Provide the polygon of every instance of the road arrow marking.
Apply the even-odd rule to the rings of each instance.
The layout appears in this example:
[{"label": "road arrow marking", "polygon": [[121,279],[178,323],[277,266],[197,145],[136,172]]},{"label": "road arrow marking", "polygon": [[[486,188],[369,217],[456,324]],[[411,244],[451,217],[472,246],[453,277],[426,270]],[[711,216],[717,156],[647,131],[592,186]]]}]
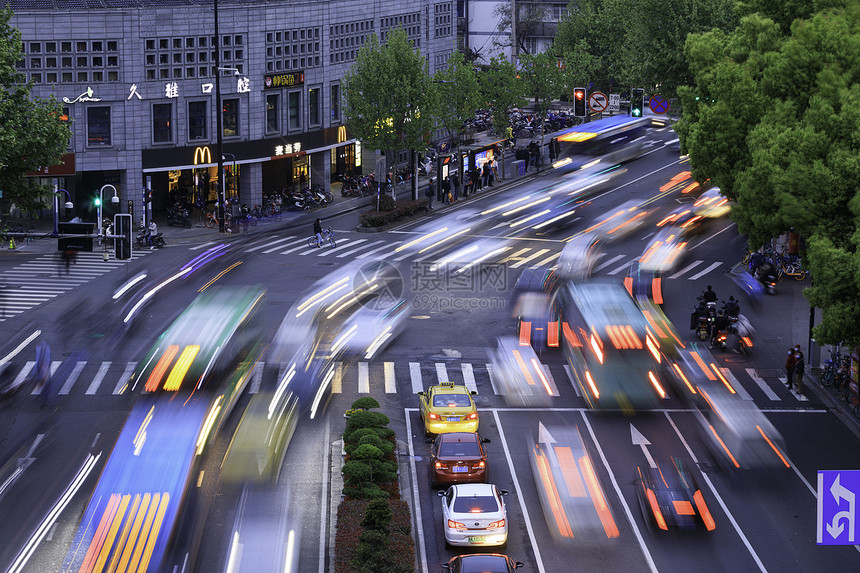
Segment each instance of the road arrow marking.
[{"label": "road arrow marking", "polygon": [[630,423],[632,443],[640,446],[649,464],[650,468],[656,469],[657,465],[647,448],[651,443],[645,436],[634,427],[632,423]]},{"label": "road arrow marking", "polygon": [[557,443],[556,441],[543,424],[539,421],[539,428],[538,443],[544,443],[548,445]]}]

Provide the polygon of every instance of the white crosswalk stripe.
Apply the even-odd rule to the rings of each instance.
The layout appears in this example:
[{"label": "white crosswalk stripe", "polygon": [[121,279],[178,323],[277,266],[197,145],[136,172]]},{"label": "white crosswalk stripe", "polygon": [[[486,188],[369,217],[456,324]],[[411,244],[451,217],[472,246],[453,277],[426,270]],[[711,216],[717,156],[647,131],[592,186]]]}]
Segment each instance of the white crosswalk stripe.
[{"label": "white crosswalk stripe", "polygon": [[274,236],[266,239],[264,243],[252,247],[245,250],[246,253],[254,252],[268,247],[268,250],[262,252],[265,253],[269,253],[281,247],[283,242],[284,243],[296,237],[292,235],[273,240]]},{"label": "white crosswalk stripe", "polygon": [[709,273],[719,267],[723,264],[721,261],[717,261],[698,273],[692,276],[688,277],[687,281],[688,280],[696,280]]},{"label": "white crosswalk stripe", "polygon": [[628,255],[617,255],[604,262],[595,268],[594,267],[593,272],[598,272],[607,267],[613,264],[619,260],[624,258]]},{"label": "white crosswalk stripe", "polygon": [[[383,392],[388,395],[406,391],[412,395],[426,390],[424,377],[430,373],[426,386],[452,381],[456,384],[463,384],[470,391],[478,392],[482,384],[488,384],[494,395],[500,394],[493,366],[482,361],[436,362],[373,362],[359,361],[353,367],[341,362],[336,363],[332,383],[332,394],[352,393],[373,395]],[[132,387],[130,383],[138,363],[134,361],[119,363],[108,361],[77,361],[59,389],[59,394],[63,396],[82,394],[86,396],[99,395],[123,395],[129,392],[145,393],[144,386]],[[792,391],[789,398],[774,391],[777,378],[761,377],[754,368],[739,368],[733,373],[729,368],[721,367],[718,374],[737,392],[739,398],[752,401],[754,396],[749,392],[761,391],[768,401],[796,400],[800,402],[809,401],[807,397]],[[565,376],[577,398],[582,399],[581,390],[576,383],[570,367],[566,364],[556,363],[551,365],[540,363],[555,397],[572,394],[566,385],[561,390],[555,382]],[[267,375],[266,362],[256,362],[248,389],[249,394],[259,394],[265,376],[274,376],[270,369]],[[12,384],[21,385],[32,375],[36,362],[27,360],[21,367]],[[52,373],[57,372],[62,361],[54,361],[51,365]],[[278,379],[282,378],[286,370],[286,365],[279,365]],[[39,391],[27,387],[28,394],[37,395]],[[111,380],[111,385],[104,388],[106,380]],[[780,383],[785,384],[785,377],[780,377]]]},{"label": "white crosswalk stripe", "polygon": [[691,270],[697,267],[705,261],[697,260],[675,273],[668,277],[671,279],[675,279],[685,274]]}]

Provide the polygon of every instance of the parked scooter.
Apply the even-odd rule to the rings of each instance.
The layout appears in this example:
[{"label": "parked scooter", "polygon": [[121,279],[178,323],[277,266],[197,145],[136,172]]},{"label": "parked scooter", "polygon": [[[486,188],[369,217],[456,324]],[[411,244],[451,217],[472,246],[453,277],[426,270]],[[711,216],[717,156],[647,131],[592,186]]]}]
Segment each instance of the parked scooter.
[{"label": "parked scooter", "polygon": [[170,227],[174,225],[183,226],[186,228],[191,228],[192,224],[189,211],[185,208],[176,207],[167,209],[167,223]]}]

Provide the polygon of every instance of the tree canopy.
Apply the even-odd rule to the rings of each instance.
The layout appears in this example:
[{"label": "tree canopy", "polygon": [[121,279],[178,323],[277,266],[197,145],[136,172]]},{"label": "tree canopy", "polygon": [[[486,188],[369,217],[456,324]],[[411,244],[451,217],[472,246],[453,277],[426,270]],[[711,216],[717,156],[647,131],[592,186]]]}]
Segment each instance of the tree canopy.
[{"label": "tree canopy", "polygon": [[430,79],[425,58],[414,48],[406,33],[398,28],[390,32],[386,44],[381,44],[375,35],[360,49],[355,62],[344,78],[345,111],[348,124],[353,134],[369,148],[381,150],[385,153],[389,168],[393,166],[395,154],[401,149],[419,149],[425,146],[427,138],[433,124],[433,100]]},{"label": "tree canopy", "polygon": [[521,107],[526,105],[524,84],[518,76],[516,66],[501,56],[491,58],[490,64],[484,68],[479,77],[479,81],[484,104],[491,110],[494,130],[498,134],[502,134],[511,122],[507,111],[512,107]]},{"label": "tree canopy", "polygon": [[447,68],[436,72],[433,78],[433,83],[437,106],[434,106],[439,127],[446,130],[450,136],[461,131],[466,119],[473,118],[476,112],[481,106],[481,94],[477,76],[472,66],[458,50],[450,55]]},{"label": "tree canopy", "polygon": [[[813,286],[804,291],[810,303],[823,309],[823,321],[815,330],[815,339],[822,343],[860,342],[860,159],[860,4],[851,1],[823,0],[814,3],[751,1],[741,3],[744,10],[756,6],[766,12],[745,14],[736,30],[728,33],[717,30],[689,37],[685,48],[693,77],[692,86],[680,90],[684,113],[676,129],[689,155],[695,178],[710,179],[737,203],[731,214],[741,232],[748,234],[751,247],[759,246],[793,227],[807,243],[803,257],[813,276]],[[809,3],[824,8],[811,13]]]},{"label": "tree canopy", "polygon": [[570,4],[567,12],[560,22],[555,40],[555,51],[565,55],[565,62],[576,74],[575,80],[583,86],[592,81],[595,87],[611,91],[630,86],[659,87],[660,93],[667,97],[673,97],[678,86],[689,83],[691,76],[684,51],[687,34],[715,29],[732,30],[738,21],[733,9],[734,0],[579,0]]},{"label": "tree canopy", "polygon": [[60,163],[71,136],[69,126],[61,119],[62,107],[54,98],[46,99],[31,97],[32,86],[16,68],[16,62],[22,59],[20,32],[9,24],[13,13],[8,9],[0,9],[0,127],[0,187],[5,197],[25,208],[35,207],[41,194],[47,190],[37,185],[34,178],[25,178],[25,174]]}]

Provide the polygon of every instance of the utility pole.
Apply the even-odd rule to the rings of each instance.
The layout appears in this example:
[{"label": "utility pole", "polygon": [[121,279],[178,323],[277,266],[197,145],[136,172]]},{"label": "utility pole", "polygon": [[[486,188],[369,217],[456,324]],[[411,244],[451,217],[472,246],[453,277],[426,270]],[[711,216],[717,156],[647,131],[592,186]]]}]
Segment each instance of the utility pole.
[{"label": "utility pole", "polygon": [[517,5],[516,0],[511,0],[511,61],[516,67],[518,55],[517,28]]},{"label": "utility pole", "polygon": [[223,158],[222,104],[220,86],[220,42],[218,18],[218,0],[214,0],[214,27],[215,43],[214,47],[215,63],[216,118],[217,142],[217,163],[218,185],[219,189],[218,196],[218,211],[219,232],[225,232],[225,207],[224,202],[225,198],[224,185]]}]

